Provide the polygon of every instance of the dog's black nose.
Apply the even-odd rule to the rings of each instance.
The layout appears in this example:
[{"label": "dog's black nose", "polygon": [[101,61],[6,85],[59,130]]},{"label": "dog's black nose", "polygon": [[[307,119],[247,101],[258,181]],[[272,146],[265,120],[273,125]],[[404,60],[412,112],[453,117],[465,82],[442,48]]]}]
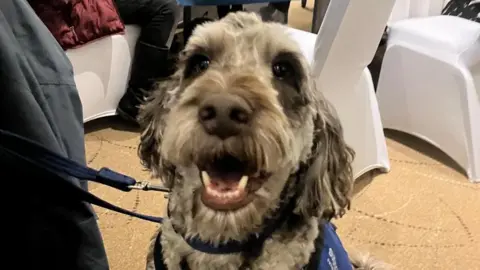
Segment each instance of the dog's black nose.
[{"label": "dog's black nose", "polygon": [[200,105],[198,115],[199,120],[208,134],[217,136],[222,139],[226,139],[239,134],[245,129],[251,118],[252,110],[246,101],[238,97],[225,95],[216,95],[208,98]]}]

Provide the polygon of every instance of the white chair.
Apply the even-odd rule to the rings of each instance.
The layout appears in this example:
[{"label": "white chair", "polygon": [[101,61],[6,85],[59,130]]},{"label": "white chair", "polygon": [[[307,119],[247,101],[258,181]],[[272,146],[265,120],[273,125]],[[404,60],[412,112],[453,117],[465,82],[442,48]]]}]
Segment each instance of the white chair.
[{"label": "white chair", "polygon": [[111,116],[116,114],[116,108],[120,99],[126,91],[134,48],[140,32],[139,26],[127,25],[126,30],[124,35],[117,34],[102,38],[74,49],[67,50],[66,53],[72,63],[74,74],[74,79],[82,102],[83,110],[84,122],[107,116]]},{"label": "white chair", "polygon": [[311,33],[289,28],[292,37],[297,40],[305,55],[312,65],[312,71],[320,90],[336,109],[343,126],[346,141],[356,152],[356,157],[353,164],[354,177],[356,178],[368,171],[374,169],[380,169],[384,172],[388,172],[390,167],[385,138],[381,122],[372,80],[367,66],[373,58],[394,4],[395,0],[335,0],[330,3],[317,36]]},{"label": "white chair", "polygon": [[431,16],[436,15],[440,15],[444,7],[448,2],[450,0],[410,0],[410,18],[423,17]]},{"label": "white chair", "polygon": [[399,21],[406,19],[420,17],[425,17],[435,15],[440,15],[442,10],[448,2],[450,0],[395,0],[395,4],[391,13],[388,23],[389,26]]},{"label": "white chair", "polygon": [[480,181],[480,24],[457,17],[440,15],[402,20],[392,25],[377,89],[377,97],[384,127],[409,133],[427,141],[443,151],[464,168],[469,179],[473,182]]},{"label": "white chair", "polygon": [[[410,2],[415,0],[395,0],[395,3],[387,23],[389,25],[397,21],[398,21],[409,18],[411,16],[410,11],[411,7]],[[423,1],[427,1],[429,0],[425,0]]]}]

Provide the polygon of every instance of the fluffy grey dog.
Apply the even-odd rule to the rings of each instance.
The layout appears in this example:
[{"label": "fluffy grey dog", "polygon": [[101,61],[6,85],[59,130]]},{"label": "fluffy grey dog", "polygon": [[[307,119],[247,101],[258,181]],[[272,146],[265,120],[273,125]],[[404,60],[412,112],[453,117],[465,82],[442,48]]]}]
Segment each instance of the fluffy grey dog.
[{"label": "fluffy grey dog", "polygon": [[[161,227],[160,243],[163,247],[163,260],[169,270],[179,269],[182,262],[188,264],[189,269],[269,269],[281,270],[299,269],[308,263],[314,248],[314,240],[323,233],[320,224],[343,214],[349,205],[353,182],[351,163],[355,153],[345,144],[340,123],[333,109],[323,97],[310,76],[308,65],[297,45],[280,24],[263,22],[254,13],[239,12],[230,14],[220,21],[206,23],[197,27],[181,55],[177,72],[167,81],[159,83],[159,87],[141,109],[140,120],[143,130],[139,147],[139,154],[145,166],[171,190],[168,207],[169,216]],[[262,243],[256,255],[241,253],[221,255],[203,253],[194,249],[184,239],[194,237],[215,245],[231,241],[245,241],[252,235],[262,233],[267,219],[274,219],[283,214],[283,221],[266,241]],[[286,203],[293,205],[292,211],[285,213],[277,210]],[[148,256],[147,269],[154,269],[152,252]],[[367,270],[374,266],[358,266]]]}]

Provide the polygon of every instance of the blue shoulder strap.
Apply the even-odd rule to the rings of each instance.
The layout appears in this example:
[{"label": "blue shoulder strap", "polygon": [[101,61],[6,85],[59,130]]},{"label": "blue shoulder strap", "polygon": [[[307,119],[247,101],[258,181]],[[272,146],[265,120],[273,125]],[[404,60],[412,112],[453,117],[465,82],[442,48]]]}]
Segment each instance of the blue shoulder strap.
[{"label": "blue shoulder strap", "polygon": [[324,226],[324,238],[322,250],[320,260],[320,265],[318,266],[318,270],[351,270],[352,266],[349,258],[347,253],[342,244],[336,232],[336,229],[332,223],[326,223]]}]

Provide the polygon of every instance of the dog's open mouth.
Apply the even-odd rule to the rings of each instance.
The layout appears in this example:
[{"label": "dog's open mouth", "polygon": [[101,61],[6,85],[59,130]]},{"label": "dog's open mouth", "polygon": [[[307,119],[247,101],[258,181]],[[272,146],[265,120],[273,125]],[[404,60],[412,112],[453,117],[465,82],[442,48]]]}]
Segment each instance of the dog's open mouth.
[{"label": "dog's open mouth", "polygon": [[203,187],[201,197],[204,204],[212,209],[226,211],[236,210],[245,206],[251,202],[254,198],[254,192],[261,188],[261,187],[270,174],[256,168],[252,168],[245,163],[231,155],[226,155],[215,159],[210,163],[199,166]]}]

